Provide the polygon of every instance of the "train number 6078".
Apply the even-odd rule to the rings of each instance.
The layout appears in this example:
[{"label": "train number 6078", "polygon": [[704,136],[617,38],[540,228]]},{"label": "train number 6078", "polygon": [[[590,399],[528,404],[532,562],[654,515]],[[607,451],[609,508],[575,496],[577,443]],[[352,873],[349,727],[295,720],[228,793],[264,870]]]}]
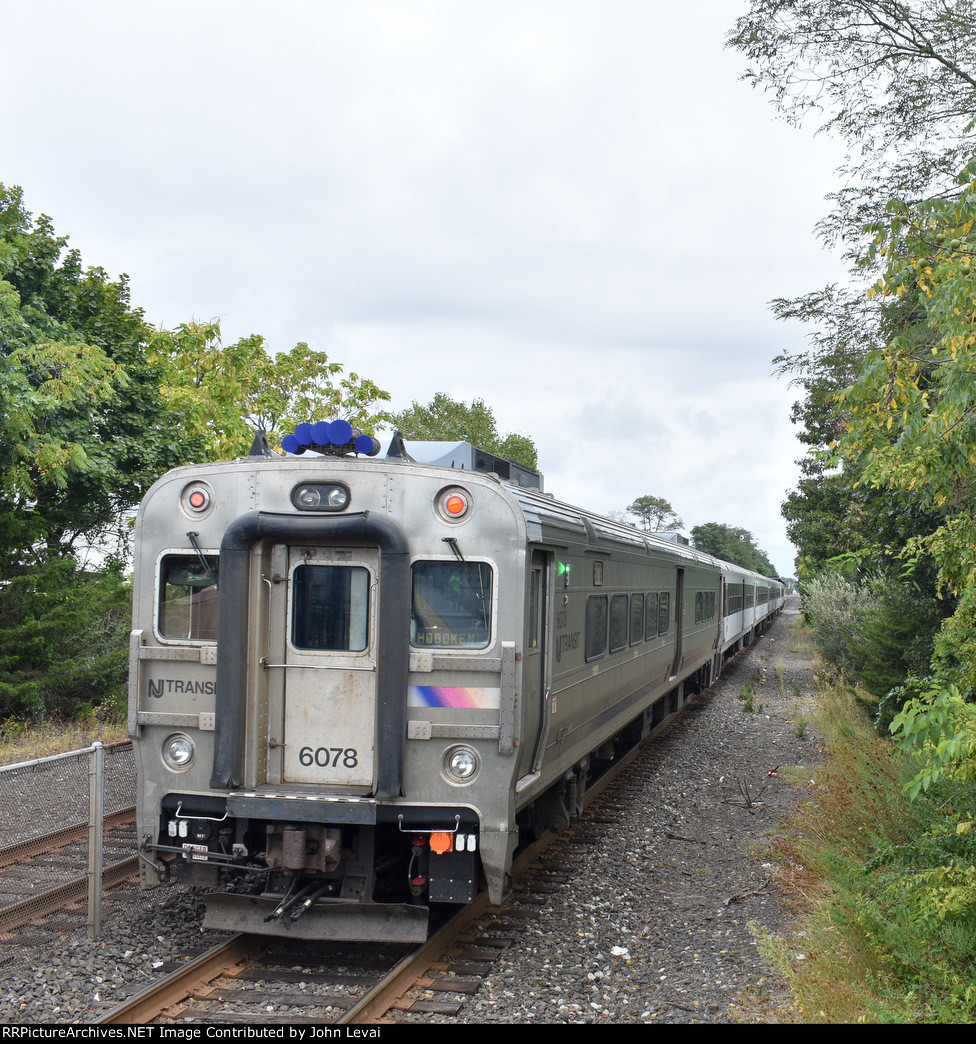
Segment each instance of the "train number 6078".
[{"label": "train number 6078", "polygon": [[345,768],[355,768],[358,764],[358,751],[353,748],[332,748],[324,747],[312,748],[308,746],[301,748],[298,759],[303,766],[315,765],[319,767],[337,767],[341,764]]}]

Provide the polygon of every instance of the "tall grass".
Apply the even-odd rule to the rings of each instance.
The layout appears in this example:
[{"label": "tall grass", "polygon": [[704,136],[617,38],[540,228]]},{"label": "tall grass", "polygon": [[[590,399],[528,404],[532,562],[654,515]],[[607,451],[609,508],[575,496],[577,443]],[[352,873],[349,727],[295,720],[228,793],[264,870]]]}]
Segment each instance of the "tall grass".
[{"label": "tall grass", "polygon": [[777,839],[774,852],[784,883],[803,911],[796,930],[785,939],[758,934],[761,948],[786,979],[793,996],[796,1020],[807,1023],[944,1023],[969,1022],[976,1018],[976,910],[933,900],[946,895],[943,870],[955,868],[964,877],[972,866],[973,842],[956,831],[955,796],[948,788],[912,803],[901,789],[915,767],[893,753],[892,744],[877,735],[870,721],[874,708],[861,691],[840,679],[822,685],[815,723],[825,742],[826,757],[806,785],[806,796]]},{"label": "tall grass", "polygon": [[88,747],[98,740],[104,743],[120,741],[126,738],[126,721],[117,719],[102,720],[92,714],[87,719],[66,722],[50,721],[35,723],[14,719],[0,720],[0,765],[8,765]]}]

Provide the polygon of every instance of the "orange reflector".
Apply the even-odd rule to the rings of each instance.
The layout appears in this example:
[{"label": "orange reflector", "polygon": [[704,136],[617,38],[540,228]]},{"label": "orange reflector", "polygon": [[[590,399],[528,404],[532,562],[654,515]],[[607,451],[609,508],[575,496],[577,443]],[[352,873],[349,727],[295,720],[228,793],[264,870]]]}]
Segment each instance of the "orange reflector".
[{"label": "orange reflector", "polygon": [[430,849],[437,854],[443,854],[452,850],[453,846],[453,838],[451,834],[446,832],[436,832],[431,834],[430,839]]},{"label": "orange reflector", "polygon": [[448,513],[452,515],[459,515],[465,511],[466,503],[463,497],[457,494],[452,494],[445,500],[445,508]]}]

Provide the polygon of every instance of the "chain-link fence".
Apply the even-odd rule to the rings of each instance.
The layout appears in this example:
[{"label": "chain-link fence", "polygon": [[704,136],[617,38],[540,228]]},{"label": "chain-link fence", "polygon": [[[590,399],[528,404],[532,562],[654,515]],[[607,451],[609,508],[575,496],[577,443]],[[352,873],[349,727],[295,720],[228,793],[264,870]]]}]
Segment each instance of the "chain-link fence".
[{"label": "chain-link fence", "polygon": [[135,761],[130,741],[106,745],[98,743],[89,748],[0,768],[0,929],[30,920],[58,904],[88,898],[89,935],[94,939],[100,930],[102,885],[117,879],[136,856],[134,833]]}]

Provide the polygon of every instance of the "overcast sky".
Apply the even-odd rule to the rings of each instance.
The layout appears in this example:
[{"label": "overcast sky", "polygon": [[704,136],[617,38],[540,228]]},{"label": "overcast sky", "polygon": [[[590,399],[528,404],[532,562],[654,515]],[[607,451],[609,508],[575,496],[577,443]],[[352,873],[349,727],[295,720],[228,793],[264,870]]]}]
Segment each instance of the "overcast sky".
[{"label": "overcast sky", "polygon": [[783,574],[794,567],[779,509],[801,451],[788,418],[794,391],[771,373],[774,355],[803,346],[806,331],[773,322],[767,302],[844,278],[843,266],[813,236],[842,153],[836,144],[779,123],[767,99],[739,80],[746,62],[723,43],[744,2],[700,0],[682,6],[657,0],[325,0],[137,3],[132,0],[5,0],[3,7],[4,102],[0,110],[0,182],[23,187],[29,210],[48,214],[88,263],[130,276],[133,300],[157,326],[219,317],[225,341],[260,332],[274,351],[305,341],[391,392],[395,409],[443,393],[492,406],[502,434],[517,431],[534,439],[549,493],[597,511],[622,510],[642,493],[668,498],[686,526],[718,521],[747,528]]}]

